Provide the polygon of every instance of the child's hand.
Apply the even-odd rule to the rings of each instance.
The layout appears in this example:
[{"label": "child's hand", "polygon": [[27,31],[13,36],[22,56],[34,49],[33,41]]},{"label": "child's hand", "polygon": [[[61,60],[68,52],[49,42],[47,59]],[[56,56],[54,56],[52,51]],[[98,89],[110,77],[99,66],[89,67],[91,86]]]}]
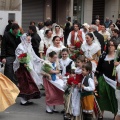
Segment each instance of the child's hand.
[{"label": "child's hand", "polygon": [[62,75],[61,76],[60,74],[59,79],[62,79]]},{"label": "child's hand", "polygon": [[76,86],[72,81],[72,87],[75,87]]},{"label": "child's hand", "polygon": [[81,87],[83,90],[85,86],[82,84],[81,83]]},{"label": "child's hand", "polygon": [[27,67],[27,64],[24,64],[24,67]]},{"label": "child's hand", "polygon": [[51,80],[52,80],[51,75],[48,75],[48,79]]},{"label": "child's hand", "polygon": [[120,62],[114,62],[114,66],[118,66],[120,63]]},{"label": "child's hand", "polygon": [[94,82],[96,87],[98,84],[98,82],[96,77],[94,77]]}]

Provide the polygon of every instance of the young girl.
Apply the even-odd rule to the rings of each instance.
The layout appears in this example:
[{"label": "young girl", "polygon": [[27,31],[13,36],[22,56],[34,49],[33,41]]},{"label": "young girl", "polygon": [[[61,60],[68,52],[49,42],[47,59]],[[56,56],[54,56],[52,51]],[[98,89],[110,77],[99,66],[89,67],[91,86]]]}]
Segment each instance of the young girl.
[{"label": "young girl", "polygon": [[60,65],[61,73],[63,77],[70,74],[71,72],[71,70],[74,66],[75,68],[75,63],[67,56],[69,56],[69,52],[67,48],[65,48],[61,51],[61,55],[62,57],[59,62],[60,62]]},{"label": "young girl", "polygon": [[[65,99],[66,97],[65,102],[65,111],[66,115],[65,116],[66,118],[70,116],[68,115],[72,115],[72,118],[70,119],[75,120],[81,119],[79,118],[80,116],[80,95],[79,90],[77,86],[80,82],[80,85],[83,78],[82,71],[82,65],[83,65],[85,61],[85,57],[83,56],[81,56],[77,58],[76,62],[77,68],[75,70],[75,74],[71,74],[70,78],[69,78],[67,83],[69,84],[67,85],[72,87],[68,87],[68,89],[65,91]],[[70,90],[68,90],[69,88],[70,88]]]},{"label": "young girl", "polygon": [[[62,77],[58,74],[60,73],[59,66],[56,65],[57,58],[58,60],[57,53],[53,51],[49,53],[49,61],[47,61],[45,62],[47,63],[43,63],[43,68],[44,68],[42,72],[42,73],[44,77],[43,76],[43,81],[45,89],[46,97],[46,112],[51,114],[51,113],[55,112],[56,113],[59,111],[56,111],[55,106],[58,105],[62,105],[64,100],[63,101],[63,96],[64,90],[62,89],[64,85],[64,81],[60,79]],[[47,71],[45,68],[45,64],[48,66],[49,66],[50,70],[49,71],[47,66]]]},{"label": "young girl", "polygon": [[82,81],[81,88],[81,98],[83,113],[83,120],[92,120],[93,118],[94,101],[94,97],[93,92],[95,90],[95,86],[94,81],[91,77],[92,66],[91,62],[89,62],[85,63],[82,67],[82,73],[84,77]]}]

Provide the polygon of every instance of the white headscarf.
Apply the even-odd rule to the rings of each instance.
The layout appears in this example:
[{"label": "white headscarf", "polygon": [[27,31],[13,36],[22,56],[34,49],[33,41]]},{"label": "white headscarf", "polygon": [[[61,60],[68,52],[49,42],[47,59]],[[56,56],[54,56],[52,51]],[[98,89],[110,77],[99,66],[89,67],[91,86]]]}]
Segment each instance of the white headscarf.
[{"label": "white headscarf", "polygon": [[[20,37],[22,45],[27,48],[30,47],[32,47],[31,43],[32,42],[28,43],[27,38],[28,34],[27,36],[27,33],[25,33]],[[30,40],[31,42],[31,37],[30,36]]]}]

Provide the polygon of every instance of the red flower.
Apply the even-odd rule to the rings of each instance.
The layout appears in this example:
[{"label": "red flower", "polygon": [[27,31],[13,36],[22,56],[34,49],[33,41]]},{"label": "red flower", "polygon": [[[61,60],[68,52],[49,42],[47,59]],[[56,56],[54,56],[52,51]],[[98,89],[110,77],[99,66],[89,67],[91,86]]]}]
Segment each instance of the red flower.
[{"label": "red flower", "polygon": [[72,85],[73,81],[74,81],[74,77],[70,77],[67,82],[67,84]]},{"label": "red flower", "polygon": [[73,77],[70,77],[67,82],[67,84],[72,85],[72,84],[77,85],[78,85],[79,82]]},{"label": "red flower", "polygon": [[22,53],[24,54],[21,54],[17,57],[20,59],[26,57],[27,57],[27,53]]},{"label": "red flower", "polygon": [[76,58],[76,55],[72,55],[71,58],[73,60],[77,59]]},{"label": "red flower", "polygon": [[76,42],[75,45],[76,48],[80,48],[81,46],[81,42]]},{"label": "red flower", "polygon": [[74,79],[73,84],[78,85],[79,82],[76,80],[75,81]]}]

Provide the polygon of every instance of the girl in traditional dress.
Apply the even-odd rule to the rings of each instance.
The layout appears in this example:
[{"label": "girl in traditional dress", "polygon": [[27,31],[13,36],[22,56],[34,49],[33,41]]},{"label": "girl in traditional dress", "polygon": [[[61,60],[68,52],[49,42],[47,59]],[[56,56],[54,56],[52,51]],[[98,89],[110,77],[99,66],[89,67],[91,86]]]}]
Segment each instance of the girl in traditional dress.
[{"label": "girl in traditional dress", "polygon": [[[35,54],[31,45],[31,37],[29,36],[26,35],[28,34],[23,34],[21,37],[21,42],[18,46],[15,52],[16,56],[16,61],[15,59],[13,67],[17,77],[19,85],[21,101],[21,105],[30,105],[34,103],[27,101],[34,98],[40,98],[40,92],[38,88],[39,85],[42,84],[41,80],[37,73],[40,71],[41,64],[42,60]],[[29,60],[22,62],[21,62],[19,58],[20,58],[21,55],[21,59],[24,53],[25,54],[27,55],[25,56],[29,56]]]},{"label": "girl in traditional dress", "polygon": [[[46,63],[43,63],[44,72],[43,70],[42,73],[44,77],[43,76],[43,81],[45,89],[46,97],[46,112],[51,114],[52,113],[54,112],[55,113],[59,112],[55,109],[56,104],[57,105],[63,105],[64,100],[63,99],[63,95],[64,91],[63,89],[64,85],[64,81],[60,78],[62,78],[60,74],[59,75],[60,71],[59,66],[57,66],[56,62],[58,58],[57,55],[57,53],[53,51],[49,53],[49,61],[46,61]],[[47,64],[48,67],[48,64],[50,68],[51,67],[49,71],[48,70],[46,71],[45,70],[49,67],[45,68],[45,64]],[[48,71],[48,74],[47,72]]]},{"label": "girl in traditional dress", "polygon": [[59,60],[60,64],[61,73],[63,77],[69,75],[71,72],[71,70],[74,66],[75,68],[75,64],[74,61],[69,58],[68,55],[69,57],[69,52],[67,48],[65,48],[61,51],[61,56],[63,57]]},{"label": "girl in traditional dress", "polygon": [[65,92],[64,99],[65,97],[65,116],[63,117],[67,118],[71,118],[73,120],[79,120],[80,118],[80,105],[81,107],[80,100],[80,95],[78,86],[81,84],[83,78],[82,71],[82,66],[85,62],[85,57],[83,56],[81,56],[77,58],[76,63],[77,68],[75,70],[75,74],[71,74],[67,81],[68,87]]},{"label": "girl in traditional dress", "polygon": [[44,57],[46,56],[46,52],[47,50],[53,43],[52,44],[53,35],[51,30],[46,30],[45,32],[45,36],[44,37],[41,41],[39,47],[39,49],[40,57],[46,59]]},{"label": "girl in traditional dress", "polygon": [[101,49],[100,45],[96,42],[92,41],[94,40],[93,34],[92,33],[88,33],[86,36],[86,43],[83,44],[81,48],[85,56],[88,60],[92,62],[92,72],[94,73],[96,70],[98,59],[101,54]]},{"label": "girl in traditional dress", "polygon": [[58,25],[56,25],[53,29],[53,36],[59,36],[62,43],[64,46],[64,38],[63,29]]},{"label": "girl in traditional dress", "polygon": [[[99,96],[98,101],[100,108],[102,111],[103,114],[105,110],[108,111],[112,112],[115,116],[116,115],[118,106],[117,105],[117,101],[115,95],[115,86],[114,88],[116,82],[115,81],[115,76],[112,75],[114,66],[115,51],[117,44],[116,45],[115,41],[111,40],[108,43],[108,52],[106,53],[104,53],[100,56],[97,68],[95,74],[96,78],[97,77],[98,82],[97,91],[98,89],[98,94]],[[98,119],[103,119],[103,117],[102,117]]]},{"label": "girl in traditional dress", "polygon": [[46,55],[47,59],[49,57],[49,53],[53,51],[55,51],[57,54],[59,58],[60,53],[63,48],[65,48],[65,46],[60,44],[60,37],[58,36],[54,36],[52,42],[53,40],[53,45],[51,45],[47,50]]},{"label": "girl in traditional dress", "polygon": [[93,94],[95,93],[93,93],[95,89],[95,87],[94,80],[91,78],[92,66],[91,62],[89,62],[85,63],[82,67],[82,73],[84,77],[80,86],[81,88],[81,100],[83,112],[83,120],[93,120],[93,116],[94,102],[94,96]]}]

